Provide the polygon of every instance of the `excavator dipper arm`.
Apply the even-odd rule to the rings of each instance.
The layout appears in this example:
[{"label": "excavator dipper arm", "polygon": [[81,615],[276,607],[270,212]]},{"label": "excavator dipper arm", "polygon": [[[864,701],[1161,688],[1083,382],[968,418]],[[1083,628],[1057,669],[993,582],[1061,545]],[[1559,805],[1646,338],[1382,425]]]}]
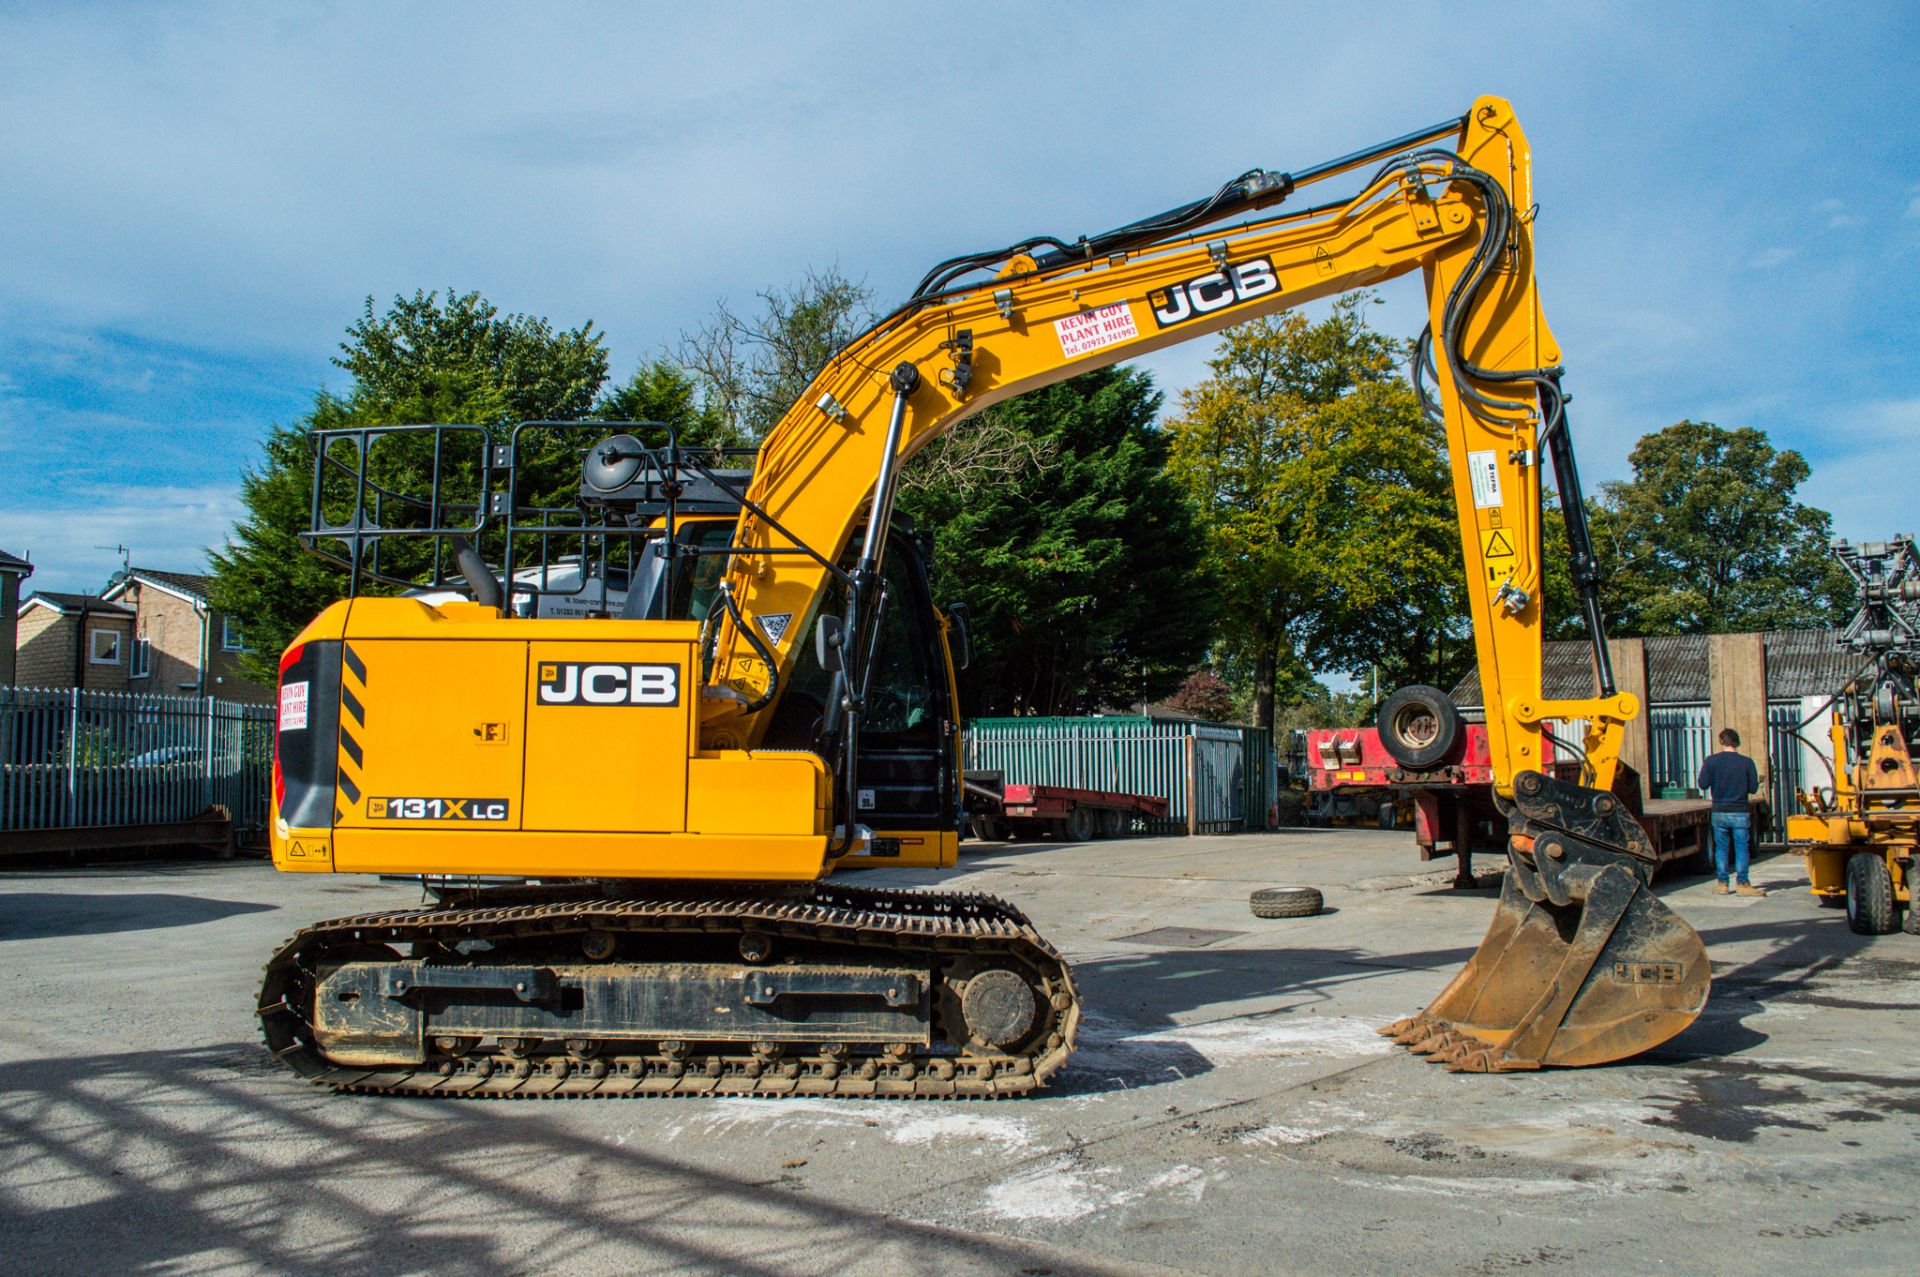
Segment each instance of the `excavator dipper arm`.
[{"label": "excavator dipper arm", "polygon": [[[1430,1009],[1385,1031],[1458,1069],[1500,1070],[1594,1063],[1635,1054],[1685,1028],[1705,1004],[1710,972],[1700,939],[1648,891],[1655,863],[1645,834],[1610,794],[1624,725],[1640,707],[1612,684],[1560,378],[1561,353],[1543,315],[1534,276],[1531,151],[1508,103],[1484,97],[1463,117],[1297,174],[1250,171],[1205,199],[1076,244],[1045,238],[936,266],[910,301],[839,353],[764,441],[741,522],[698,731],[705,748],[752,749],[764,735],[780,686],[826,597],[828,569],[866,519],[846,612],[825,625],[840,673],[827,722],[849,760],[858,730],[863,663],[879,615],[878,562],[901,466],[947,428],[995,403],[1079,373],[1207,335],[1232,324],[1420,271],[1431,311],[1415,374],[1434,383],[1428,409],[1444,421],[1498,799],[1512,821],[1511,872],[1494,923],[1477,954]],[[1592,634],[1596,695],[1551,701],[1542,692],[1542,465],[1551,458],[1568,526],[1575,581]],[[1583,785],[1554,780],[1539,771],[1550,720],[1585,719]],[[1278,207],[1310,186],[1356,170],[1365,176],[1358,195],[1298,211]],[[839,793],[830,858],[851,845],[853,806]]]}]

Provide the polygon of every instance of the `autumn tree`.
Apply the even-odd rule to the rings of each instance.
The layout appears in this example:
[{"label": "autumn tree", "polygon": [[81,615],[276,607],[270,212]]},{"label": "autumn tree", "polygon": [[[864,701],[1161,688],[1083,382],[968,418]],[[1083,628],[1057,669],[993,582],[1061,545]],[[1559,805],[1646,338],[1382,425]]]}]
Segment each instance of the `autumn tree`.
[{"label": "autumn tree", "polygon": [[1249,322],[1227,331],[1206,380],[1183,394],[1180,413],[1170,424],[1172,469],[1198,504],[1207,538],[1207,560],[1221,587],[1223,635],[1252,666],[1255,721],[1271,729],[1282,668],[1361,670],[1376,664],[1399,681],[1446,681],[1464,660],[1464,581],[1442,433],[1423,413],[1401,370],[1405,349],[1366,324],[1364,294],[1343,298],[1318,322],[1296,313]]}]

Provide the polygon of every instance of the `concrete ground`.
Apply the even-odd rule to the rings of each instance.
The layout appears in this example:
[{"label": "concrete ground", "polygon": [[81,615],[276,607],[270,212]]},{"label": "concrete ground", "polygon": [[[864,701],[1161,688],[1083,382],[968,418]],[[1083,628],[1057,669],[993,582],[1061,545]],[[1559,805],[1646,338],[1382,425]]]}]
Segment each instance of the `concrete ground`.
[{"label": "concrete ground", "polygon": [[[469,1102],[334,1097],[280,1073],[263,1054],[251,1009],[260,962],[281,939],[311,919],[417,901],[416,889],[364,879],[282,876],[255,862],[107,867],[0,875],[0,1271],[433,1273],[1366,1273],[1911,1271],[1920,1248],[1920,937],[1860,938],[1806,895],[1799,861],[1778,855],[1755,867],[1768,899],[1717,897],[1696,877],[1661,888],[1708,941],[1719,978],[1702,1020],[1668,1046],[1623,1066],[1529,1075],[1455,1076],[1394,1049],[1372,1029],[1427,1002],[1475,946],[1492,910],[1492,891],[1454,893],[1414,857],[1406,834],[1336,830],[1233,837],[987,847],[943,881],[1015,899],[1073,960],[1092,1011],[1076,1058],[1044,1098],[988,1103],[672,1100]],[[1258,921],[1246,909],[1249,889],[1282,882],[1322,886],[1330,912],[1308,920]],[[894,871],[869,881],[929,883],[936,876]]]}]

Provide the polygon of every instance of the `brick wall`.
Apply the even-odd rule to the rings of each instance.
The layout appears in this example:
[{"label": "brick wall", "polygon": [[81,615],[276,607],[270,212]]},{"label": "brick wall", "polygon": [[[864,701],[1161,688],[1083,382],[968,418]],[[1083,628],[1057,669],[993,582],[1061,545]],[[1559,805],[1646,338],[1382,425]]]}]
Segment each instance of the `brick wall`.
[{"label": "brick wall", "polygon": [[[80,616],[64,615],[44,606],[30,608],[18,618],[15,681],[23,687],[76,687],[75,672],[76,637]],[[132,643],[132,618],[121,615],[90,614],[85,617],[88,646],[80,649],[81,685],[90,690],[125,691]],[[90,658],[93,633],[96,629],[117,634],[116,663],[94,663]]]},{"label": "brick wall", "polygon": [[[83,671],[79,684],[88,690],[107,691],[128,691],[128,676],[132,650],[133,618],[119,615],[103,615],[89,614],[84,618],[87,635],[87,641],[81,652]],[[116,659],[109,663],[92,660],[95,649],[95,633],[111,633],[115,638],[111,650]]]},{"label": "brick wall", "polygon": [[[130,685],[135,690],[169,694],[207,694],[226,700],[253,703],[272,703],[274,690],[245,677],[240,671],[236,654],[222,651],[223,619],[217,612],[211,615],[209,632],[203,636],[203,618],[192,602],[167,590],[148,585],[134,577],[114,600],[137,610],[137,633],[149,641],[149,674],[143,678],[133,679]],[[211,656],[209,676],[202,682],[201,661]],[[210,650],[203,652],[203,640]]]},{"label": "brick wall", "polygon": [[117,601],[137,609],[136,632],[149,641],[149,674],[130,683],[137,690],[170,695],[198,693],[202,621],[190,602],[166,591],[145,586],[135,579]]},{"label": "brick wall", "polygon": [[32,607],[18,617],[17,630],[16,682],[22,686],[39,687],[69,687],[73,685],[74,634],[77,618],[60,614],[47,607]]}]

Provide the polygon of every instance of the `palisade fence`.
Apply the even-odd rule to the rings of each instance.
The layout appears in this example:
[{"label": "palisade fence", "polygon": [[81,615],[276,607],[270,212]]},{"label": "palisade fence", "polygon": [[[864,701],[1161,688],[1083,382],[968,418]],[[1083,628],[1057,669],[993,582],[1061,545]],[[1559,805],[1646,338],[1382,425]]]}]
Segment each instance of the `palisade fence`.
[{"label": "palisade fence", "polygon": [[0,686],[0,831],[174,823],[189,820],[216,803],[228,809],[238,840],[256,839],[266,828],[274,725],[274,708],[199,697]]},{"label": "palisade fence", "polygon": [[1269,734],[1255,727],[1134,716],[985,718],[968,721],[964,734],[964,765],[970,770],[1002,771],[1008,784],[1040,784],[1163,797],[1168,803],[1168,819],[1154,823],[1156,833],[1187,830],[1189,790],[1196,798],[1197,827],[1206,833],[1265,826],[1274,791],[1274,761]]}]

